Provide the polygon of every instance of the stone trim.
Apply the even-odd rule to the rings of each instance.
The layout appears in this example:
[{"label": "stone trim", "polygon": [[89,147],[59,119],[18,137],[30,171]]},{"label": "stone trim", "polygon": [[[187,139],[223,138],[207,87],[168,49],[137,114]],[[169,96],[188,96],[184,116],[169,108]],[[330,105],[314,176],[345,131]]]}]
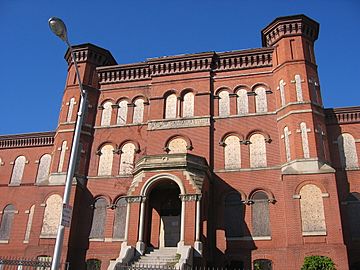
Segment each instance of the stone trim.
[{"label": "stone trim", "polygon": [[125,199],[128,204],[135,203],[141,203],[146,201],[147,197],[145,196],[126,196],[128,197],[122,197],[125,198]]},{"label": "stone trim", "polygon": [[0,240],[0,244],[8,244],[9,242],[9,240]]},{"label": "stone trim", "polygon": [[327,232],[325,231],[315,231],[313,232],[302,232],[302,236],[306,237],[307,236],[326,236],[327,234]]},{"label": "stone trim", "polygon": [[237,118],[248,117],[257,116],[272,115],[276,115],[276,112],[261,112],[257,113],[250,113],[239,115],[220,116],[214,116],[213,119],[217,119],[221,120],[219,119],[233,118]]},{"label": "stone trim", "polygon": [[55,235],[42,235],[40,234],[39,238],[42,239],[56,239],[57,236]]},{"label": "stone trim", "polygon": [[205,117],[201,117],[183,118],[173,119],[153,120],[149,121],[147,130],[160,130],[169,129],[184,128],[201,127],[210,126],[210,118],[211,117],[207,116]]},{"label": "stone trim", "polygon": [[239,237],[226,237],[224,238],[228,241],[267,241],[272,240],[272,237],[270,236],[243,236]]},{"label": "stone trim", "polygon": [[278,165],[269,167],[249,168],[244,168],[228,169],[224,169],[214,170],[214,172],[218,173],[229,172],[233,172],[250,171],[268,170],[277,170],[281,168],[281,165]]},{"label": "stone trim", "polygon": [[89,242],[104,242],[105,240],[105,238],[89,238]]},{"label": "stone trim", "polygon": [[147,125],[147,123],[127,123],[125,124],[118,124],[106,126],[94,126],[94,129],[102,129],[117,128],[133,126],[138,126]]},{"label": "stone trim", "polygon": [[22,134],[7,136],[0,136],[0,149],[12,148],[33,147],[46,146],[50,146],[54,144],[54,142],[55,132],[44,132],[42,133],[36,133]]},{"label": "stone trim", "polygon": [[179,195],[180,200],[185,202],[194,201],[200,201],[202,197],[202,194],[185,194],[183,195]]}]

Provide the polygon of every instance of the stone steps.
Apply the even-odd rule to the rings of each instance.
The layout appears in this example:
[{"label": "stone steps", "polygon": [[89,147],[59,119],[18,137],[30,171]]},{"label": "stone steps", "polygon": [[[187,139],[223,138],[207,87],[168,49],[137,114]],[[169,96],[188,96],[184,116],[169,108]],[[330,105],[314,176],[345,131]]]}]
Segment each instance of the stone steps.
[{"label": "stone steps", "polygon": [[177,249],[175,248],[162,248],[160,249],[152,250],[139,257],[136,261],[133,262],[131,266],[138,267],[153,267],[155,266],[160,267],[169,266],[167,267],[173,266],[179,261],[176,257],[176,253]]}]

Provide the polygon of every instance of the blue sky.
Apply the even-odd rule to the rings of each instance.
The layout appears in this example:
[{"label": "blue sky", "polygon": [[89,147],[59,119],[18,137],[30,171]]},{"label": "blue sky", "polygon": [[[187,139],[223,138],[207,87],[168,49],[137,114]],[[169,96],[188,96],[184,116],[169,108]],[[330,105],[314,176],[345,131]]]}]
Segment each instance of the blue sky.
[{"label": "blue sky", "polygon": [[118,63],[129,63],[142,61],[152,57],[209,51],[225,51],[261,47],[260,30],[277,17],[296,14],[305,14],[320,23],[320,34],[315,46],[321,89],[325,107],[360,106],[358,77],[360,77],[360,55],[358,51],[360,40],[359,30],[360,24],[360,0],[326,0],[282,1],[256,0],[258,1],[197,0],[148,1],[144,0],[122,1],[64,0],[60,1],[38,0],[0,0],[1,61],[0,70],[1,81],[0,114],[1,118],[0,135],[55,130],[67,71],[66,63],[63,57],[67,46],[50,32],[47,21],[50,16],[57,16],[64,20],[68,28],[70,43],[77,44],[89,42],[110,50]]}]

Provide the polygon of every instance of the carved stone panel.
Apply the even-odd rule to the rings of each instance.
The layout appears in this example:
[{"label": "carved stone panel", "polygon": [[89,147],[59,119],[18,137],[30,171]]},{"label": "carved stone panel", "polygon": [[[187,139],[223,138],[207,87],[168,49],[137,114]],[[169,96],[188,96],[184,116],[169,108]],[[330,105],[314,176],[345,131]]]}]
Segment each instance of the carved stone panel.
[{"label": "carved stone panel", "polygon": [[134,159],[135,149],[135,145],[131,143],[127,143],[121,148],[122,152],[120,160],[120,167],[119,174],[131,174],[134,166]]},{"label": "carved stone panel", "polygon": [[248,99],[247,90],[243,89],[241,89],[237,91],[237,109],[238,115],[244,115],[248,113]]},{"label": "carved stone panel", "polygon": [[352,135],[348,133],[344,133],[339,136],[337,140],[340,157],[341,164],[343,168],[355,168],[359,166],[358,163],[358,158],[356,148],[355,141]]},{"label": "carved stone panel", "polygon": [[266,150],[265,137],[261,134],[255,134],[250,137],[250,167],[254,168],[261,167],[266,167],[267,165]]},{"label": "carved stone panel", "polygon": [[290,133],[289,135],[289,130],[287,126],[285,127],[284,128],[284,142],[285,146],[286,160],[288,163],[291,160],[290,143],[289,137]]},{"label": "carved stone panel", "polygon": [[144,100],[140,98],[138,99],[136,99],[134,103],[135,107],[134,105],[133,122],[134,123],[141,123],[143,122],[144,110]]},{"label": "carved stone panel", "polygon": [[104,145],[101,149],[101,154],[99,158],[99,162],[98,175],[100,176],[107,175],[111,175],[112,173],[113,156],[114,154],[113,152],[114,148],[112,145],[106,144],[108,145]]},{"label": "carved stone panel", "polygon": [[67,120],[66,120],[67,122],[71,122],[72,119],[73,111],[75,103],[75,99],[74,97],[70,99],[68,110],[67,116]]},{"label": "carved stone panel", "polygon": [[171,94],[166,98],[165,105],[165,118],[168,119],[176,118],[177,116],[177,97],[175,94]]},{"label": "carved stone panel", "polygon": [[169,154],[180,153],[187,153],[187,143],[184,139],[180,138],[176,138],[172,140],[171,140],[168,146],[169,150]]},{"label": "carved stone panel", "polygon": [[112,105],[113,104],[109,101],[108,101],[103,104],[103,108],[101,118],[101,126],[107,126],[111,124]]},{"label": "carved stone panel", "polygon": [[44,181],[48,180],[50,169],[51,159],[51,155],[49,154],[44,154],[40,159],[37,176],[36,181],[36,183],[40,183]]},{"label": "carved stone panel", "polygon": [[255,95],[256,108],[256,112],[258,113],[267,112],[267,101],[266,92],[265,88],[261,87],[259,87],[255,90],[256,96]]},{"label": "carved stone panel", "polygon": [[230,114],[230,101],[229,92],[225,91],[221,91],[219,94],[219,116],[224,117],[229,116]]},{"label": "carved stone panel", "polygon": [[25,156],[20,156],[18,157],[17,157],[14,163],[14,165],[12,174],[10,184],[18,185],[21,183],[24,171],[26,160]]},{"label": "carved stone panel", "polygon": [[187,93],[186,93],[183,98],[183,114],[182,112],[183,117],[193,117],[194,115],[194,94],[191,92]]},{"label": "carved stone panel", "polygon": [[302,86],[301,84],[302,82],[300,75],[296,74],[298,75],[295,75],[295,84],[297,97],[297,101],[303,101]]},{"label": "carved stone panel", "polygon": [[225,139],[225,145],[224,152],[225,158],[224,156],[225,162],[225,169],[233,169],[240,168],[241,166],[241,160],[240,145],[240,141],[238,137],[234,136],[230,136]]},{"label": "carved stone panel", "polygon": [[54,194],[49,197],[46,202],[46,205],[43,219],[43,223],[41,231],[41,235],[47,237],[56,237],[57,232],[59,223],[60,221],[62,209],[62,198],[60,195]]},{"label": "carved stone panel", "polygon": [[301,136],[302,140],[302,145],[304,158],[310,158],[309,145],[308,140],[308,136],[307,134],[308,130],[305,122],[301,122],[303,123],[300,123]]},{"label": "carved stone panel", "polygon": [[117,117],[117,124],[120,125],[125,125],[127,120],[128,102],[125,100],[123,100],[119,102],[118,112]]},{"label": "carved stone panel", "polygon": [[210,118],[208,117],[201,117],[203,118],[179,119],[161,121],[155,120],[157,121],[152,121],[148,123],[148,130],[158,130],[167,129],[186,128],[201,127],[210,125]]},{"label": "carved stone panel", "polygon": [[311,233],[315,234],[317,233],[326,232],[326,228],[324,211],[322,194],[321,190],[317,186],[312,184],[309,184],[302,187],[300,191],[300,206],[301,210],[302,228],[303,233]]},{"label": "carved stone panel", "polygon": [[63,171],[63,167],[65,159],[65,155],[67,148],[68,150],[67,145],[67,141],[63,141],[62,143],[59,161],[58,166],[58,172],[62,172]]},{"label": "carved stone panel", "polygon": [[283,80],[280,80],[279,85],[280,94],[281,102],[281,106],[285,106],[286,102],[285,95],[285,84]]}]

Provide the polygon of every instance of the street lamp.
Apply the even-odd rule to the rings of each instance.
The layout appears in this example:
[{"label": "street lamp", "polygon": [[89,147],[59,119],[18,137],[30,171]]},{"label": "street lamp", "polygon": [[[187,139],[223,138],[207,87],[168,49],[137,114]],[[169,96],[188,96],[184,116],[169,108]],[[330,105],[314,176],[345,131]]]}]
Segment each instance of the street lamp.
[{"label": "street lamp", "polygon": [[[77,117],[70,155],[69,164],[66,177],[64,193],[63,198],[63,204],[62,217],[58,229],[55,245],[52,263],[51,270],[58,270],[59,268],[65,229],[64,218],[64,209],[70,209],[69,205],[72,182],[74,175],[76,164],[77,155],[79,144],[81,131],[86,104],[87,96],[88,93],[83,88],[77,63],[73,50],[67,36],[67,31],[66,27],[64,23],[61,19],[55,17],[51,17],[48,21],[50,28],[52,32],[66,43],[71,54],[80,88],[80,103],[77,115]],[[71,218],[71,211],[70,216]]]}]

